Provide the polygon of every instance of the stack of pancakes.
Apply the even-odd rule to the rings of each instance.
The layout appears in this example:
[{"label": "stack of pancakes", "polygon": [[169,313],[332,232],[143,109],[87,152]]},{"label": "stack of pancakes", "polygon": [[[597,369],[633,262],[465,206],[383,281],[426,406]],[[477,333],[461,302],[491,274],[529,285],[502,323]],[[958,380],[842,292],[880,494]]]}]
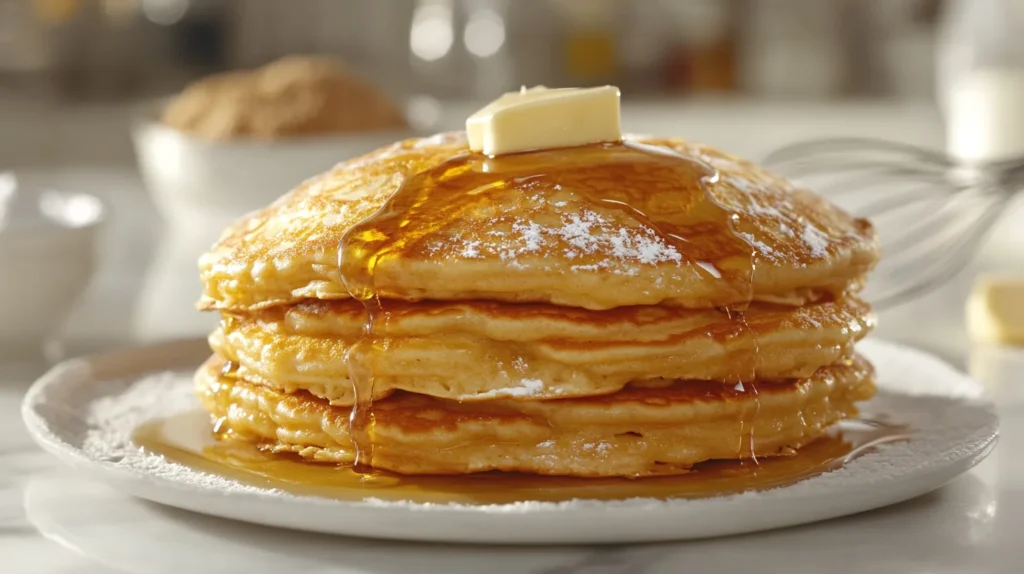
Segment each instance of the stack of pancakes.
[{"label": "stack of pancakes", "polygon": [[874,393],[872,369],[853,347],[874,325],[870,308],[854,295],[878,257],[878,247],[869,223],[848,216],[821,198],[736,157],[678,140],[641,139],[488,159],[469,152],[462,133],[396,143],[307,181],[279,201],[230,227],[200,263],[205,294],[200,307],[221,312],[224,321],[209,339],[215,354],[197,373],[197,391],[225,437],[253,442],[265,449],[323,462],[356,463],[406,474],[458,474],[494,470],[581,476],[637,476],[682,473],[701,461],[783,455],[812,441]]}]

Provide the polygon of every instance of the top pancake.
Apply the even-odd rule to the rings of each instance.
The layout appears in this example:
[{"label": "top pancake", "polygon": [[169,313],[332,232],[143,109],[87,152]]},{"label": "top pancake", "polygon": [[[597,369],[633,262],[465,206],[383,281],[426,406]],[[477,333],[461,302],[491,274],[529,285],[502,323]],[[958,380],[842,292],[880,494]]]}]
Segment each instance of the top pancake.
[{"label": "top pancake", "polygon": [[343,299],[351,296],[412,300],[489,300],[513,302],[541,302],[598,310],[623,306],[662,304],[700,309],[755,300],[800,303],[853,287],[876,262],[879,249],[869,222],[848,216],[822,198],[752,164],[716,150],[675,139],[628,138],[624,144],[604,144],[488,158],[469,152],[461,132],[405,141],[339,165],[228,228],[213,249],[200,259],[204,293],[200,308],[247,311],[307,299]]}]

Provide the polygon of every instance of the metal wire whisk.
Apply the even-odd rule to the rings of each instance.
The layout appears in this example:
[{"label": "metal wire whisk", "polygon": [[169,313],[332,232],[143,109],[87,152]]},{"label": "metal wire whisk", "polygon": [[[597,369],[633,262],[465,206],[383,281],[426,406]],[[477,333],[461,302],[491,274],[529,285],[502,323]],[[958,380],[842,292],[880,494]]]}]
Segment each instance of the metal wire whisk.
[{"label": "metal wire whisk", "polygon": [[773,152],[763,161],[766,167],[826,196],[858,216],[870,219],[876,226],[883,249],[883,256],[871,277],[864,297],[880,308],[901,304],[929,292],[955,276],[968,265],[1014,194],[1024,187],[1024,158],[969,167],[943,153],[906,144],[874,139],[847,138],[810,141],[788,146]]}]

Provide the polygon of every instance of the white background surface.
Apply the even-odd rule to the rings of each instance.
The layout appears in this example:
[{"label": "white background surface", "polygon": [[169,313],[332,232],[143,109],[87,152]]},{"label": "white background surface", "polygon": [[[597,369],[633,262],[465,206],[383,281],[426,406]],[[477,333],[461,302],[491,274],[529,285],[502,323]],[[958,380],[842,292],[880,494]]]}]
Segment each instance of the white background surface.
[{"label": "white background surface", "polygon": [[[166,510],[126,498],[60,470],[54,460],[31,445],[15,413],[28,376],[7,364],[0,382],[0,572],[179,572],[189,565],[206,572],[278,572],[284,570],[371,572],[577,572],[581,573],[761,570],[767,572],[1019,572],[1024,560],[1024,362],[1020,353],[970,348],[962,329],[962,301],[979,269],[1024,270],[1020,249],[1024,217],[1018,201],[1016,212],[1007,214],[974,268],[944,289],[912,305],[881,314],[880,335],[935,350],[962,365],[970,359],[975,373],[996,391],[1004,418],[1001,444],[987,462],[939,492],[899,506],[843,520],[765,534],[686,544],[602,549],[490,549],[418,546],[318,537],[243,526]],[[190,310],[198,289],[194,258],[217,234],[213,229],[163,229],[132,166],[125,114],[119,110],[54,111],[0,106],[0,159],[38,182],[98,194],[111,204],[113,223],[106,236],[103,268],[68,328],[68,345],[76,350],[101,349],[143,340],[203,333],[213,321]],[[941,148],[943,131],[936,111],[928,105],[843,104],[835,105],[660,104],[624,109],[624,123],[629,131],[674,135],[709,143],[755,159],[776,146],[797,139],[830,135],[877,136]],[[454,106],[442,121],[442,127],[456,127],[467,110]]]}]

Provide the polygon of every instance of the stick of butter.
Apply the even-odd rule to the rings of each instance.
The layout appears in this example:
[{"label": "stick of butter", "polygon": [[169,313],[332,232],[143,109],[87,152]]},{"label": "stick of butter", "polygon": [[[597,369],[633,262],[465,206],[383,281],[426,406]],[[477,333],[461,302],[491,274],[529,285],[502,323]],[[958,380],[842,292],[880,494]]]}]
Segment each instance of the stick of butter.
[{"label": "stick of butter", "polygon": [[575,88],[551,89],[540,87],[505,94],[467,119],[466,130],[470,149],[491,156],[535,150],[577,146],[591,143],[621,141],[620,94],[618,87],[604,86],[584,89]]},{"label": "stick of butter", "polygon": [[966,306],[966,322],[968,333],[973,342],[987,344],[1024,346],[1024,277],[983,277],[976,282]]}]

